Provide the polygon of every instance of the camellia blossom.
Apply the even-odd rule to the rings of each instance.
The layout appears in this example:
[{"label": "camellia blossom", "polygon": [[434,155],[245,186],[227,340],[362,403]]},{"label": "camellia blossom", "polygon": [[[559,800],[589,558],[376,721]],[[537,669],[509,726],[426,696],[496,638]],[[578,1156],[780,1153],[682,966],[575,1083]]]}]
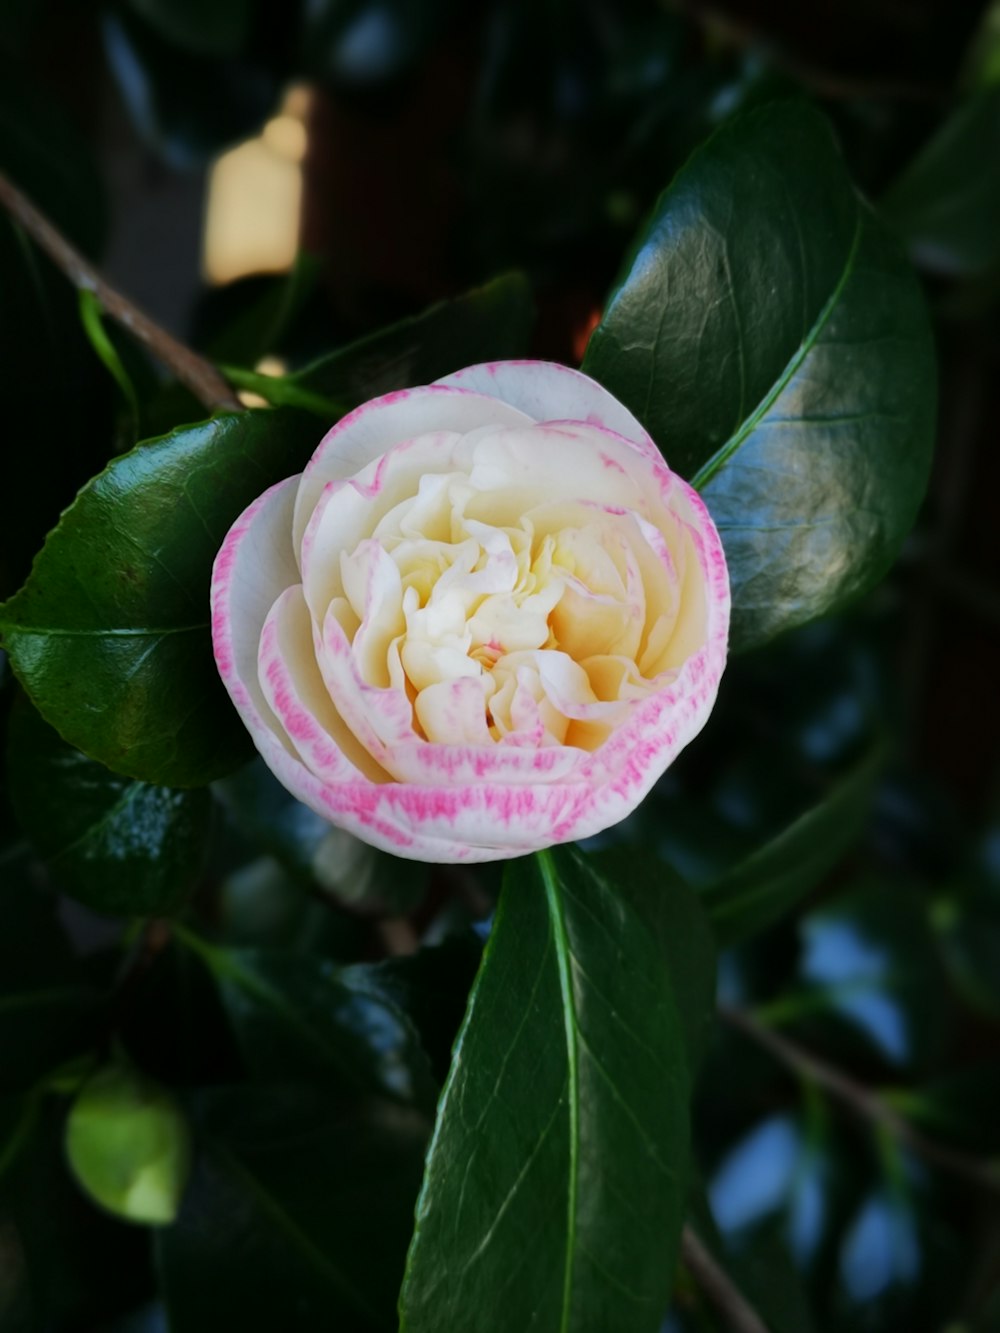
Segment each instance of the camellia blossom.
[{"label": "camellia blossom", "polygon": [[291,793],[331,822],[396,855],[441,862],[496,860],[595,834],[629,814],[684,745],[701,729],[714,703],[728,647],[729,585],[721,542],[701,500],[669,467],[634,416],[601,386],[579,372],[546,362],[520,361],[471,366],[436,383],[376,398],[346,416],[325,436],[302,475],[273,486],[231,528],[212,571],[213,638],[219,671],[266,764]]}]

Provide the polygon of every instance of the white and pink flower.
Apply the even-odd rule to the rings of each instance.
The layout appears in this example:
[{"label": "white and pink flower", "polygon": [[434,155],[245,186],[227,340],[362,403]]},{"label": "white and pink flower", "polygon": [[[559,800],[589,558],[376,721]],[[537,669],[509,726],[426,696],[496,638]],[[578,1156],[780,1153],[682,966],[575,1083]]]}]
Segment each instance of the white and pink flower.
[{"label": "white and pink flower", "polygon": [[474,366],[429,385],[376,398],[345,417],[325,436],[303,473],[267,490],[234,524],[216,560],[212,586],[213,636],[219,671],[265,762],[292,794],[333,823],[397,855],[442,862],[496,860],[597,833],[630,813],[711,712],[726,657],[730,589],[720,539],[699,496],[671,471],[634,416],[594,380],[562,366],[525,360]]}]

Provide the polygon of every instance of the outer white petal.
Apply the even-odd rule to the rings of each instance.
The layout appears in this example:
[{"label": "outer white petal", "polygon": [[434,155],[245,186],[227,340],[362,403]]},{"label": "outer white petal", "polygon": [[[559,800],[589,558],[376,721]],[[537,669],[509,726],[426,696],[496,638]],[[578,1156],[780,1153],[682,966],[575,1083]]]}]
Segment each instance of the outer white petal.
[{"label": "outer white petal", "polygon": [[538,360],[515,360],[483,363],[457,371],[435,382],[437,386],[457,387],[494,397],[528,415],[534,421],[573,421],[604,427],[661,457],[656,445],[635,416],[599,383],[580,371],[555,363]]},{"label": "outer white petal", "polygon": [[214,562],[211,589],[212,629],[214,653],[220,675],[255,743],[265,734],[273,738],[282,735],[280,727],[259,685],[257,661],[261,631],[273,604],[284,591],[300,581],[291,539],[291,520],[299,478],[295,476],[269,489],[248,507],[231,528]]},{"label": "outer white petal", "polygon": [[297,551],[310,517],[326,483],[353,476],[396,444],[428,433],[456,432],[463,434],[482,426],[530,424],[532,419],[512,406],[498,405],[494,396],[469,391],[458,387],[421,386],[388,394],[369,401],[342,418],[323,438],[303,472],[295,507],[293,539]]}]

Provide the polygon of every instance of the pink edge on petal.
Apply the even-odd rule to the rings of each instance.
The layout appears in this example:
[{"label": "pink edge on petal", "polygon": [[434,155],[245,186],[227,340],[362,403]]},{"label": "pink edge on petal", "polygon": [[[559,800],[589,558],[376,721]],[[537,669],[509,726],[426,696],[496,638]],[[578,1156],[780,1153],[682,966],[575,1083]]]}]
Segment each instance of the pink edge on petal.
[{"label": "pink edge on petal", "polygon": [[476,391],[492,395],[526,413],[538,422],[563,421],[599,426],[621,435],[643,451],[661,457],[656,445],[634,414],[598,382],[583,372],[557,363],[533,359],[489,362],[461,369],[434,383],[450,387],[468,387]]}]

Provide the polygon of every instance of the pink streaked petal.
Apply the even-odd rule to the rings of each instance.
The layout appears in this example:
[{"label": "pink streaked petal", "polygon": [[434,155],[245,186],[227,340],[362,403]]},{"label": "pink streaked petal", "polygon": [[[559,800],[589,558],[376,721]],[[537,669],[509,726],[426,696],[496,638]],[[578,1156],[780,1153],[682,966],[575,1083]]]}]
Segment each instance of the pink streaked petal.
[{"label": "pink streaked petal", "polygon": [[370,538],[380,519],[399,502],[417,494],[422,478],[431,473],[448,473],[452,467],[453,451],[462,437],[453,432],[440,432],[401,442],[351,478],[328,482],[320,493],[299,546],[299,562],[307,602],[315,618],[321,619],[331,599],[344,594],[341,578],[341,554],[353,552],[360,542]]},{"label": "pink streaked petal", "polygon": [[439,386],[461,387],[493,396],[525,413],[537,422],[564,421],[582,422],[603,427],[629,440],[646,452],[660,456],[655,444],[634,415],[599,383],[580,371],[555,363],[537,360],[517,360],[483,363],[457,371],[435,382]]},{"label": "pink streaked petal", "polygon": [[271,609],[261,634],[258,664],[261,690],[300,758],[315,775],[326,782],[342,782],[365,778],[377,782],[389,781],[389,776],[374,762],[345,725],[325,687],[314,657],[311,620],[299,585],[284,591]]},{"label": "pink streaked petal", "polygon": [[531,418],[512,407],[496,403],[494,396],[453,387],[422,386],[387,394],[366,403],[342,418],[323,438],[304,471],[295,507],[293,541],[298,550],[312,512],[327,482],[344,479],[357,473],[396,444],[430,432],[454,432],[462,434],[490,424],[512,425],[530,424]]},{"label": "pink streaked petal", "polygon": [[257,671],[257,656],[261,631],[272,605],[286,589],[299,581],[290,538],[290,524],[299,477],[293,477],[269,489],[246,509],[230,530],[214,563],[211,587],[212,634],[215,659],[223,681],[255,743],[263,733],[278,735],[281,730],[260,687]]}]

